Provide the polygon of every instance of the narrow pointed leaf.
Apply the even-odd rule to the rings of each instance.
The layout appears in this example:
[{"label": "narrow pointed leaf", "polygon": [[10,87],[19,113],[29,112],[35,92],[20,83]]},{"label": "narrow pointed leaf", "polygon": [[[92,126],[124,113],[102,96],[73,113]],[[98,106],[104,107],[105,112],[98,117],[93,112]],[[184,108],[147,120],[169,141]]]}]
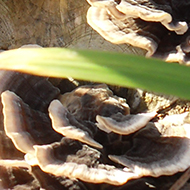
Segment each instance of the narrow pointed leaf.
[{"label": "narrow pointed leaf", "polygon": [[110,52],[101,52],[85,50],[75,50],[60,48],[30,48],[26,49],[20,49],[7,51],[0,54],[0,69],[4,69],[15,70],[42,76],[63,77],[72,77],[76,79],[88,80],[127,87],[139,88],[150,91],[173,95],[186,99],[190,99],[190,68],[186,66],[173,63],[168,63],[155,59],[148,59],[143,57]]}]

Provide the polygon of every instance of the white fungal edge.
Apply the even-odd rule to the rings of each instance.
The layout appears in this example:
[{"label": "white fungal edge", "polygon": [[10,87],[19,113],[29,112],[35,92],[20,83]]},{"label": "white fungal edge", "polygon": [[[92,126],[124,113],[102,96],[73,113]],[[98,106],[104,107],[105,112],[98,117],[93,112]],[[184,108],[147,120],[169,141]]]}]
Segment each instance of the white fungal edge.
[{"label": "white fungal edge", "polygon": [[[190,165],[189,159],[190,157],[190,124],[186,123],[184,123],[185,118],[188,117],[189,112],[184,112],[186,113],[171,115],[172,116],[167,116],[162,120],[159,122],[155,122],[155,125],[160,131],[161,123],[163,126],[165,122],[167,126],[168,125],[171,125],[172,129],[174,130],[180,127],[184,129],[185,131],[185,136],[184,134],[180,135],[182,136],[178,135],[176,137],[175,133],[168,136],[163,134],[162,136],[165,137],[175,137],[186,138],[181,148],[180,155],[174,154],[173,158],[169,160],[165,160],[164,162],[152,163],[146,164],[135,162],[132,165],[132,161],[127,159],[126,157],[111,155],[108,156],[111,160],[121,164],[127,167],[127,163],[126,165],[125,163],[129,162],[130,166],[131,164],[133,169],[132,171],[138,175],[141,176],[149,176],[158,177],[162,175],[172,175],[178,172],[182,172],[186,170]],[[176,159],[177,157],[177,161],[175,161]],[[128,170],[128,168],[125,169]],[[177,127],[175,126],[178,125]],[[142,166],[137,166],[140,165]]]},{"label": "white fungal edge", "polygon": [[109,41],[116,44],[120,44],[127,43],[133,46],[134,46],[147,50],[147,52],[146,56],[150,56],[153,55],[157,48],[157,43],[150,38],[141,36],[134,32],[131,32],[127,34],[119,29],[110,19],[109,21],[109,15],[106,9],[102,8],[92,7],[90,7],[87,12],[87,21],[90,26],[95,30],[103,37],[108,41]]},{"label": "white fungal edge", "polygon": [[175,26],[172,22],[172,16],[168,13],[162,10],[158,10],[144,6],[144,5],[137,4],[139,5],[133,5],[123,0],[117,5],[117,3],[113,0],[87,0],[89,4],[93,5],[91,6],[107,9],[108,12],[117,19],[123,20],[124,19],[128,17],[139,18],[146,21],[157,22],[161,22],[161,24],[171,31],[175,31],[177,34],[181,35],[185,33],[188,29],[188,26],[186,22],[179,21]]},{"label": "white fungal edge", "polygon": [[[13,142],[16,148],[21,151],[21,152],[34,154],[33,144],[31,138],[30,134],[24,131],[24,133],[22,130],[20,126],[21,125],[16,124],[16,121],[11,123],[15,123],[14,125],[12,124],[8,126],[7,126],[9,118],[9,111],[11,111],[11,107],[10,109],[6,102],[9,97],[12,96],[16,96],[16,98],[20,99],[16,94],[12,92],[7,90],[1,94],[1,98],[3,106],[4,125],[4,129],[6,134]],[[12,104],[17,104],[17,108],[21,106],[15,101],[16,102],[12,102]],[[15,121],[19,119],[17,118],[13,118]],[[21,120],[20,123],[22,122]],[[19,113],[19,110],[18,111]]]},{"label": "white fungal edge", "polygon": [[62,163],[54,158],[51,152],[52,148],[51,145],[47,145],[39,146],[35,145],[34,147],[37,160],[38,160],[38,164],[43,171],[49,173],[50,173],[56,176],[65,176],[71,178],[76,178],[86,182],[95,183],[108,183],[114,185],[122,185],[128,181],[128,180],[138,178],[139,176],[131,172],[127,172],[120,169],[112,169],[108,170],[97,168],[89,168],[84,164],[78,164],[70,162],[64,163]]},{"label": "white fungal edge", "polygon": [[[181,152],[181,155],[174,155],[172,159],[168,160],[166,160],[163,162],[152,163],[146,164],[136,162],[132,163],[133,162],[129,160],[130,166],[131,164],[133,169],[132,171],[136,174],[140,176],[149,176],[158,177],[162,175],[172,175],[178,172],[181,172],[186,170],[190,165],[189,159],[190,157],[190,140],[186,142],[185,143],[186,150],[185,152]],[[109,155],[109,158],[117,163],[119,163],[127,167],[127,165],[128,159],[124,157],[121,156]],[[182,151],[184,148],[185,147],[181,147]],[[176,160],[175,158],[177,158],[177,162]]]},{"label": "white fungal edge", "polygon": [[20,167],[29,169],[29,171],[33,170],[31,169],[31,165],[29,164],[24,160],[16,160],[4,159],[0,159],[0,165],[7,167]]},{"label": "white fungal edge", "polygon": [[187,60],[185,60],[186,53],[184,53],[181,47],[181,45],[179,45],[176,47],[176,51],[178,52],[170,52],[165,59],[166,62],[177,62],[181,64],[183,64],[190,65],[190,60],[185,61]]},{"label": "white fungal edge", "polygon": [[117,9],[128,16],[129,17],[137,18],[138,17],[142,19],[142,20],[156,22],[161,22],[168,30],[173,31],[180,35],[184,34],[188,29],[188,26],[186,22],[178,22],[175,27],[172,23],[172,18],[170,14],[161,10],[155,10],[142,5],[134,6],[136,5],[131,5],[131,4],[127,2],[122,0],[120,4],[116,6]]},{"label": "white fungal edge", "polygon": [[[115,133],[123,135],[127,135],[137,131],[145,126],[150,120],[156,116],[157,112],[155,111],[156,112],[146,113],[142,113],[134,115],[128,120],[120,122],[118,122],[113,119],[109,117],[105,117],[97,115],[96,118],[97,122],[98,122],[97,126],[102,130],[106,132],[108,132],[112,131]],[[130,116],[132,115],[128,115],[125,117]]]},{"label": "white fungal edge", "polygon": [[[77,128],[76,127],[69,124],[69,121],[67,117],[66,118],[67,111],[64,107],[59,100],[53,100],[50,104],[49,108],[48,108],[50,119],[51,117],[52,122],[52,126],[54,130],[63,135],[69,138],[76,140],[78,140],[91,146],[98,148],[103,148],[103,146],[99,143],[92,139],[87,132]],[[62,116],[62,118],[59,117]],[[56,121],[59,120],[58,122]]]}]

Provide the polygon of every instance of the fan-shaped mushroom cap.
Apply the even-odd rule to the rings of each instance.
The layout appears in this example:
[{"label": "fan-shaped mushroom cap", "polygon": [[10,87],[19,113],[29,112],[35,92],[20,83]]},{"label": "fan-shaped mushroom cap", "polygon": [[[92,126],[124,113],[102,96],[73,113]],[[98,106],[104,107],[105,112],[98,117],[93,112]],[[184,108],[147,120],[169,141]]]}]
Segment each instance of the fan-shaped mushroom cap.
[{"label": "fan-shaped mushroom cap", "polygon": [[133,3],[129,1],[129,2],[126,0],[121,0],[121,1],[117,7],[117,9],[128,16],[133,17],[133,18],[138,17],[146,21],[159,22],[163,25],[169,30],[171,31],[175,31],[178,34],[183,34],[187,31],[188,27],[186,22],[179,21],[173,20],[176,18],[172,18],[172,11],[170,5],[166,3],[162,4],[161,2],[160,4],[154,1],[148,1],[146,4],[145,1],[137,1]]},{"label": "fan-shaped mushroom cap", "polygon": [[81,120],[86,120],[90,121],[95,122],[96,115],[109,116],[113,114],[115,114],[119,112],[125,115],[130,113],[130,109],[125,99],[115,96],[106,84],[100,84],[98,85],[87,85],[81,86],[71,92],[67,93],[66,93],[60,97],[60,100],[64,107],[68,108],[67,109],[76,119]]},{"label": "fan-shaped mushroom cap", "polygon": [[[118,134],[127,135],[135,132],[144,127],[151,119],[155,117],[157,113],[156,112],[153,112],[149,113],[142,113],[134,115],[129,115],[123,116],[119,114],[114,116],[118,117],[116,119],[109,117],[104,117],[97,115],[96,120],[97,118],[98,124],[97,126],[101,129],[108,132],[111,131]],[[118,120],[120,121],[117,121]]]},{"label": "fan-shaped mushroom cap", "polygon": [[181,22],[179,21],[174,24],[172,19],[171,12],[172,12],[170,6],[169,8],[169,4],[165,5],[159,4],[153,1],[147,1],[149,2],[141,1],[140,2],[134,1],[132,2],[128,0],[122,0],[118,3],[112,0],[106,0],[101,1],[97,0],[98,1],[92,1],[88,0],[89,3],[93,6],[99,7],[102,8],[106,8],[109,13],[109,14],[118,19],[123,20],[128,17],[137,18],[139,18],[146,21],[159,22],[166,27],[169,31],[174,31],[178,34],[183,34],[187,31],[188,27],[186,22]]},{"label": "fan-shaped mushroom cap", "polygon": [[[62,136],[58,134],[53,130],[52,131],[51,124],[50,119],[49,119],[47,114],[41,113],[42,112],[32,110],[29,106],[22,101],[15,93],[8,91],[4,91],[1,96],[3,105],[4,125],[5,131],[7,135],[13,142],[16,148],[22,152],[29,154],[26,156],[30,161],[29,157],[33,158],[34,152],[34,150],[33,145],[50,143],[59,140]],[[46,128],[46,130],[43,129]]]},{"label": "fan-shaped mushroom cap", "polygon": [[[112,155],[108,156],[111,160],[121,164],[132,170],[132,171],[140,176],[152,176],[157,177],[161,175],[172,175],[175,173],[186,170],[190,165],[189,159],[190,155],[190,140],[186,135],[186,138],[184,134],[189,134],[188,130],[190,129],[190,125],[186,124],[183,126],[174,127],[173,130],[170,130],[170,135],[159,134],[161,133],[158,130],[154,125],[150,123],[144,128],[137,132],[134,136],[133,143],[133,147],[129,150],[122,156]],[[178,135],[175,134],[177,130]]]},{"label": "fan-shaped mushroom cap", "polygon": [[[69,141],[67,139],[63,139],[62,143],[56,143],[49,145],[38,146],[34,146],[36,152],[36,156],[38,160],[38,164],[43,171],[50,173],[57,176],[66,176],[70,178],[77,178],[83,181],[94,183],[107,183],[115,185],[121,185],[125,183],[129,180],[138,177],[134,173],[122,171],[121,169],[117,169],[113,166],[106,165],[102,164],[98,164],[98,160],[95,164],[94,161],[95,160],[101,159],[99,153],[95,150],[85,145],[78,145],[79,150],[73,147],[73,149],[64,147],[67,146],[72,146],[70,141],[68,145],[65,144],[65,141]],[[64,148],[70,150],[70,157],[66,151],[64,156],[64,151],[58,151]],[[74,158],[72,158],[72,152],[76,152]],[[89,161],[93,158],[93,162]],[[82,156],[80,152],[80,151],[82,151]]]},{"label": "fan-shaped mushroom cap", "polygon": [[98,33],[107,40],[113,43],[119,44],[124,43],[128,43],[134,46],[147,50],[147,56],[151,56],[158,57],[167,61],[172,61],[190,64],[189,55],[189,33],[188,24],[190,20],[189,17],[189,8],[190,4],[186,1],[178,3],[174,1],[163,1],[159,2],[154,0],[152,1],[123,0],[119,1],[115,0],[87,0],[91,5],[88,11],[87,16],[87,20],[91,27],[95,29]]},{"label": "fan-shaped mushroom cap", "polygon": [[[103,37],[107,40],[113,43],[118,44],[128,43],[128,44],[147,50],[147,55],[151,55],[156,51],[157,47],[157,43],[149,37],[150,34],[142,29],[139,29],[138,25],[144,25],[146,24],[142,21],[138,20],[139,22],[140,23],[136,23],[132,18],[127,18],[124,20],[118,20],[113,17],[110,16],[105,8],[94,7],[90,7],[87,14],[87,20],[91,27],[95,30]],[[137,30],[141,31],[139,35],[137,31]]]},{"label": "fan-shaped mushroom cap", "polygon": [[34,152],[33,145],[34,145],[33,142],[31,135],[25,131],[24,130],[25,126],[24,128],[25,123],[22,121],[26,120],[23,118],[22,109],[21,105],[20,104],[21,99],[19,98],[13,93],[9,91],[5,91],[7,92],[2,93],[1,98],[2,98],[3,110],[4,117],[5,131],[8,137],[12,139],[16,148],[25,153],[32,153]]},{"label": "fan-shaped mushroom cap", "polygon": [[[86,143],[97,148],[102,148],[102,145],[97,142],[94,140],[93,139],[88,132],[89,131],[88,127],[86,127],[73,118],[74,121],[76,126],[71,125],[67,116],[69,114],[67,110],[64,107],[59,100],[56,100],[52,101],[49,107],[49,114],[52,121],[52,125],[54,130],[69,138],[81,141],[81,142]],[[70,116],[72,117],[71,114]]]}]

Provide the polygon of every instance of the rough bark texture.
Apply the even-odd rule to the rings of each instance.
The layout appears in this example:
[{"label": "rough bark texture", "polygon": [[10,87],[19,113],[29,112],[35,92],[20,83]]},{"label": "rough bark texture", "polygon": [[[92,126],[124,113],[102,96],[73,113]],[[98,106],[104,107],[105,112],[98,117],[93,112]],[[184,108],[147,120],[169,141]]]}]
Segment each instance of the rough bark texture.
[{"label": "rough bark texture", "polygon": [[23,45],[28,44],[37,44],[44,47],[52,47],[56,46],[61,47],[69,47],[95,49],[101,49],[115,51],[135,53],[142,52],[128,45],[114,45],[106,41],[89,26],[86,21],[86,12],[89,7],[88,3],[84,0],[77,1],[71,0],[9,0],[11,1],[2,0],[0,3],[0,49],[4,50],[8,49],[17,48]]}]

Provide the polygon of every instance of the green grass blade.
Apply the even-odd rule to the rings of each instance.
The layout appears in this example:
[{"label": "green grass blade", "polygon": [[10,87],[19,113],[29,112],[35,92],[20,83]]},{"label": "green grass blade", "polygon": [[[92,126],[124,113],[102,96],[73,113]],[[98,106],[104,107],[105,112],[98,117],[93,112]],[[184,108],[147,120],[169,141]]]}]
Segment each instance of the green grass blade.
[{"label": "green grass blade", "polygon": [[173,63],[168,63],[155,59],[149,59],[142,57],[117,53],[107,52],[102,52],[83,50],[73,50],[61,48],[34,48],[32,49],[22,49],[6,51],[0,54],[0,69],[6,69],[19,71],[43,76],[62,77],[72,77],[76,79],[89,80],[128,87],[139,88],[150,91],[177,96],[186,99],[190,99],[190,67],[185,66]]}]

